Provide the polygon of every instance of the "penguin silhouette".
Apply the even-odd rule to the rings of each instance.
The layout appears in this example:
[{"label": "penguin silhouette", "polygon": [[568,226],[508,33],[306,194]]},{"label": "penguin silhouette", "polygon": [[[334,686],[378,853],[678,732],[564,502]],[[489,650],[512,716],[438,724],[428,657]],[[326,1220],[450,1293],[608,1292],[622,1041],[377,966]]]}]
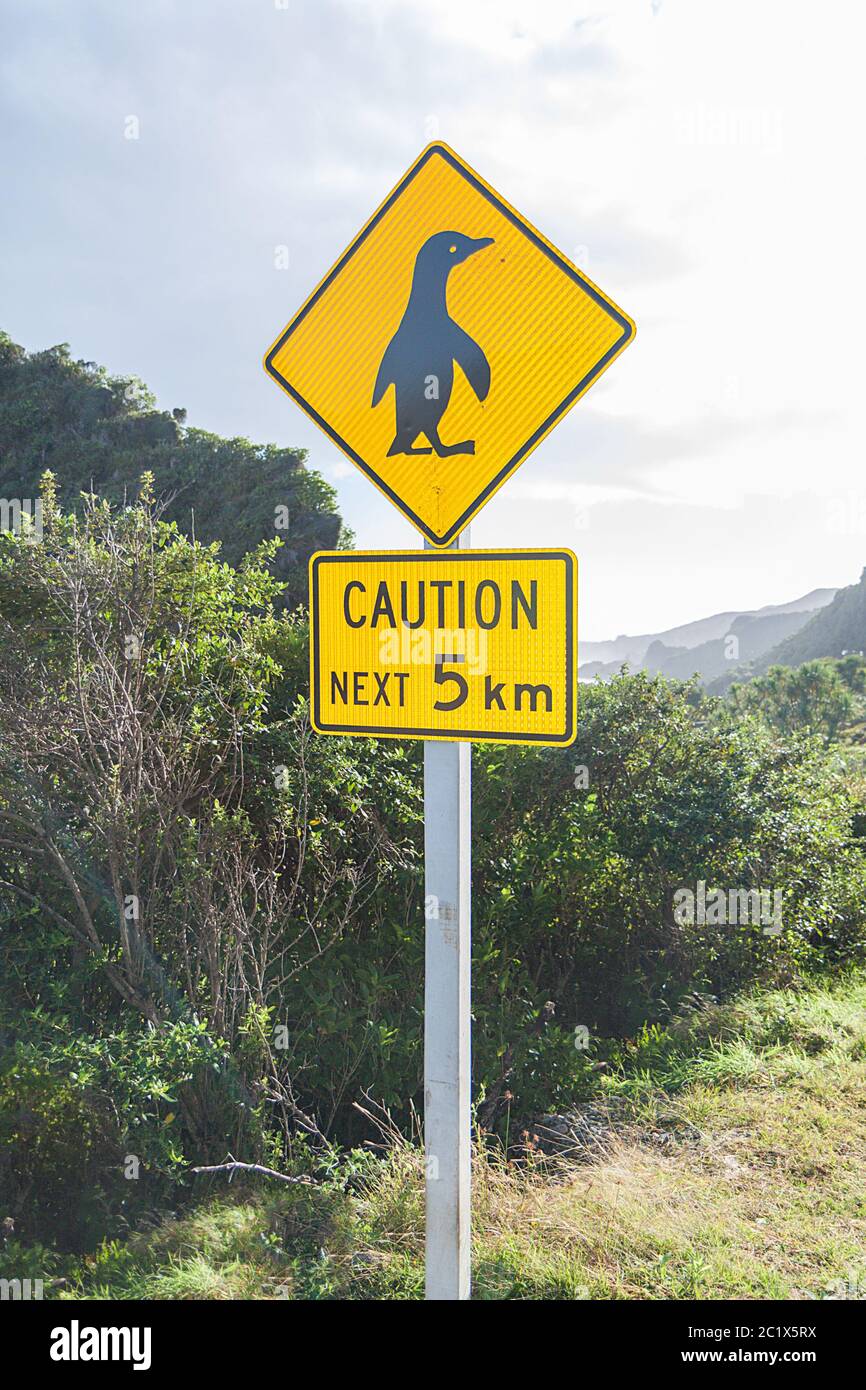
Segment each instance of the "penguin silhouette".
[{"label": "penguin silhouette", "polygon": [[[396,391],[396,432],[387,456],[430,454],[434,449],[439,458],[457,454],[475,454],[474,439],[448,445],[442,442],[437,431],[452,394],[455,360],[459,365],[480,402],[486,399],[490,385],[490,368],[483,350],[448,314],[446,293],[449,274],[454,267],[493,242],[491,237],[472,238],[455,231],[444,231],[431,236],[417,252],[409,300],[400,323],[381,360],[372,397],[372,407],[376,407],[392,383]],[[432,447],[414,447],[417,436],[424,435]]]}]

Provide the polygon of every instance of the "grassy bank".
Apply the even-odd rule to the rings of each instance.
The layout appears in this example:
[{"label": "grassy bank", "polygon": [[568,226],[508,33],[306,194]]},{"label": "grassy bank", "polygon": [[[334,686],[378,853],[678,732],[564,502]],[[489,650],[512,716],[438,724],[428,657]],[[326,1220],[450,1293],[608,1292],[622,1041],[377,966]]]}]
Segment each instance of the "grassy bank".
[{"label": "grassy bank", "polygon": [[[611,1127],[578,1162],[506,1164],[478,1152],[474,1172],[474,1295],[483,1299],[748,1299],[866,1297],[866,977],[854,976],[831,987],[749,994],[726,1007],[702,1006],[667,1030],[651,1030],[633,1044],[620,1065],[598,1080]],[[47,1296],[66,1298],[418,1298],[423,1292],[423,1184],[419,1153],[404,1145],[383,1161],[364,1154],[345,1156],[323,1180],[287,1188],[264,1179],[236,1180],[231,1188],[219,1177],[193,1214],[155,1220],[152,1228],[66,1267],[57,1264]],[[7,1251],[3,1272],[19,1272],[24,1252]],[[38,1275],[50,1257],[30,1251],[28,1273]]]}]

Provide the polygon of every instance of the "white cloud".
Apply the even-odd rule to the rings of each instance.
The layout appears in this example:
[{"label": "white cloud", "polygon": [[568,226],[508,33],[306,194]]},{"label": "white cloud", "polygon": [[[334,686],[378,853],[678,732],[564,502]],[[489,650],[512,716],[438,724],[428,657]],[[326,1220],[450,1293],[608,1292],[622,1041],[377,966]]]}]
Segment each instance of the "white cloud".
[{"label": "white cloud", "polygon": [[[428,139],[444,137],[622,304],[638,322],[637,340],[473,523],[473,544],[573,543],[582,557],[582,625],[593,636],[672,625],[714,610],[782,600],[810,587],[853,581],[864,561],[864,536],[838,534],[829,523],[862,478],[859,327],[866,297],[860,192],[863,23],[856,8],[840,3],[644,0],[576,7],[568,0],[436,0],[329,0],[283,8],[224,0],[152,0],[145,6],[36,0],[6,7],[6,40],[0,59],[0,139],[6,172],[0,252],[5,328],[31,348],[67,339],[79,354],[148,379],[166,406],[187,405],[191,421],[226,433],[304,445],[313,464],[337,481],[343,510],[361,545],[413,545],[416,536],[382,497],[262,374],[264,348]],[[132,112],[141,118],[140,141],[123,140],[123,121]],[[289,269],[274,269],[277,245],[289,247]]]}]

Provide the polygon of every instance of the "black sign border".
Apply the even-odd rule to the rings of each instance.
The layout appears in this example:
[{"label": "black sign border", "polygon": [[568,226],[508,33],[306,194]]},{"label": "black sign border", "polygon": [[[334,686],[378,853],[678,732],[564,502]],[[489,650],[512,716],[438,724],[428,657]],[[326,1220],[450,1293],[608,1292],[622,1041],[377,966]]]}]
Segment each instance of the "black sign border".
[{"label": "black sign border", "polygon": [[[312,721],[315,731],[325,735],[365,736],[383,738],[416,738],[440,741],[467,741],[540,745],[555,747],[570,746],[576,739],[575,591],[576,562],[572,551],[553,549],[479,550],[441,550],[354,552],[350,551],[320,552],[311,557],[309,568],[310,578],[311,660],[310,680]],[[399,557],[422,562],[547,559],[560,559],[566,564],[566,688],[565,733],[558,738],[547,734],[492,734],[488,731],[416,729],[384,730],[378,727],[327,725],[320,717],[319,660],[319,594],[318,571],[322,563],[373,563],[390,562]]]}]

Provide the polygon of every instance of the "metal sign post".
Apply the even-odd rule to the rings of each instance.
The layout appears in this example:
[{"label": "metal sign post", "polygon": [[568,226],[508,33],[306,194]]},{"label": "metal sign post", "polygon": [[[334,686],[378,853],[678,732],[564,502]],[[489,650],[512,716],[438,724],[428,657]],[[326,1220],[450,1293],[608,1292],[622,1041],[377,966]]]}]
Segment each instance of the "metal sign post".
[{"label": "metal sign post", "polygon": [[468,1299],[470,1286],[470,1102],[471,1050],[470,997],[471,942],[471,745],[467,742],[424,741],[425,886],[425,989],[424,1080],[426,1227],[426,1299],[431,1300]]},{"label": "metal sign post", "polygon": [[629,317],[445,144],[428,145],[278,337],[264,358],[265,370],[425,536],[424,552],[319,552],[310,559],[310,719],[317,734],[424,739],[425,885],[425,1018],[426,1298],[461,1301],[470,1297],[470,992],[471,740],[567,747],[576,737],[577,561],[570,551],[491,550],[468,554],[469,522],[633,339],[635,326]]},{"label": "metal sign post", "polygon": [[424,741],[425,952],[424,1105],[426,1217],[425,1287],[427,1300],[464,1300],[470,1296],[471,1134],[470,1130],[471,1028],[470,1005],[471,949],[471,744],[464,741]]}]

